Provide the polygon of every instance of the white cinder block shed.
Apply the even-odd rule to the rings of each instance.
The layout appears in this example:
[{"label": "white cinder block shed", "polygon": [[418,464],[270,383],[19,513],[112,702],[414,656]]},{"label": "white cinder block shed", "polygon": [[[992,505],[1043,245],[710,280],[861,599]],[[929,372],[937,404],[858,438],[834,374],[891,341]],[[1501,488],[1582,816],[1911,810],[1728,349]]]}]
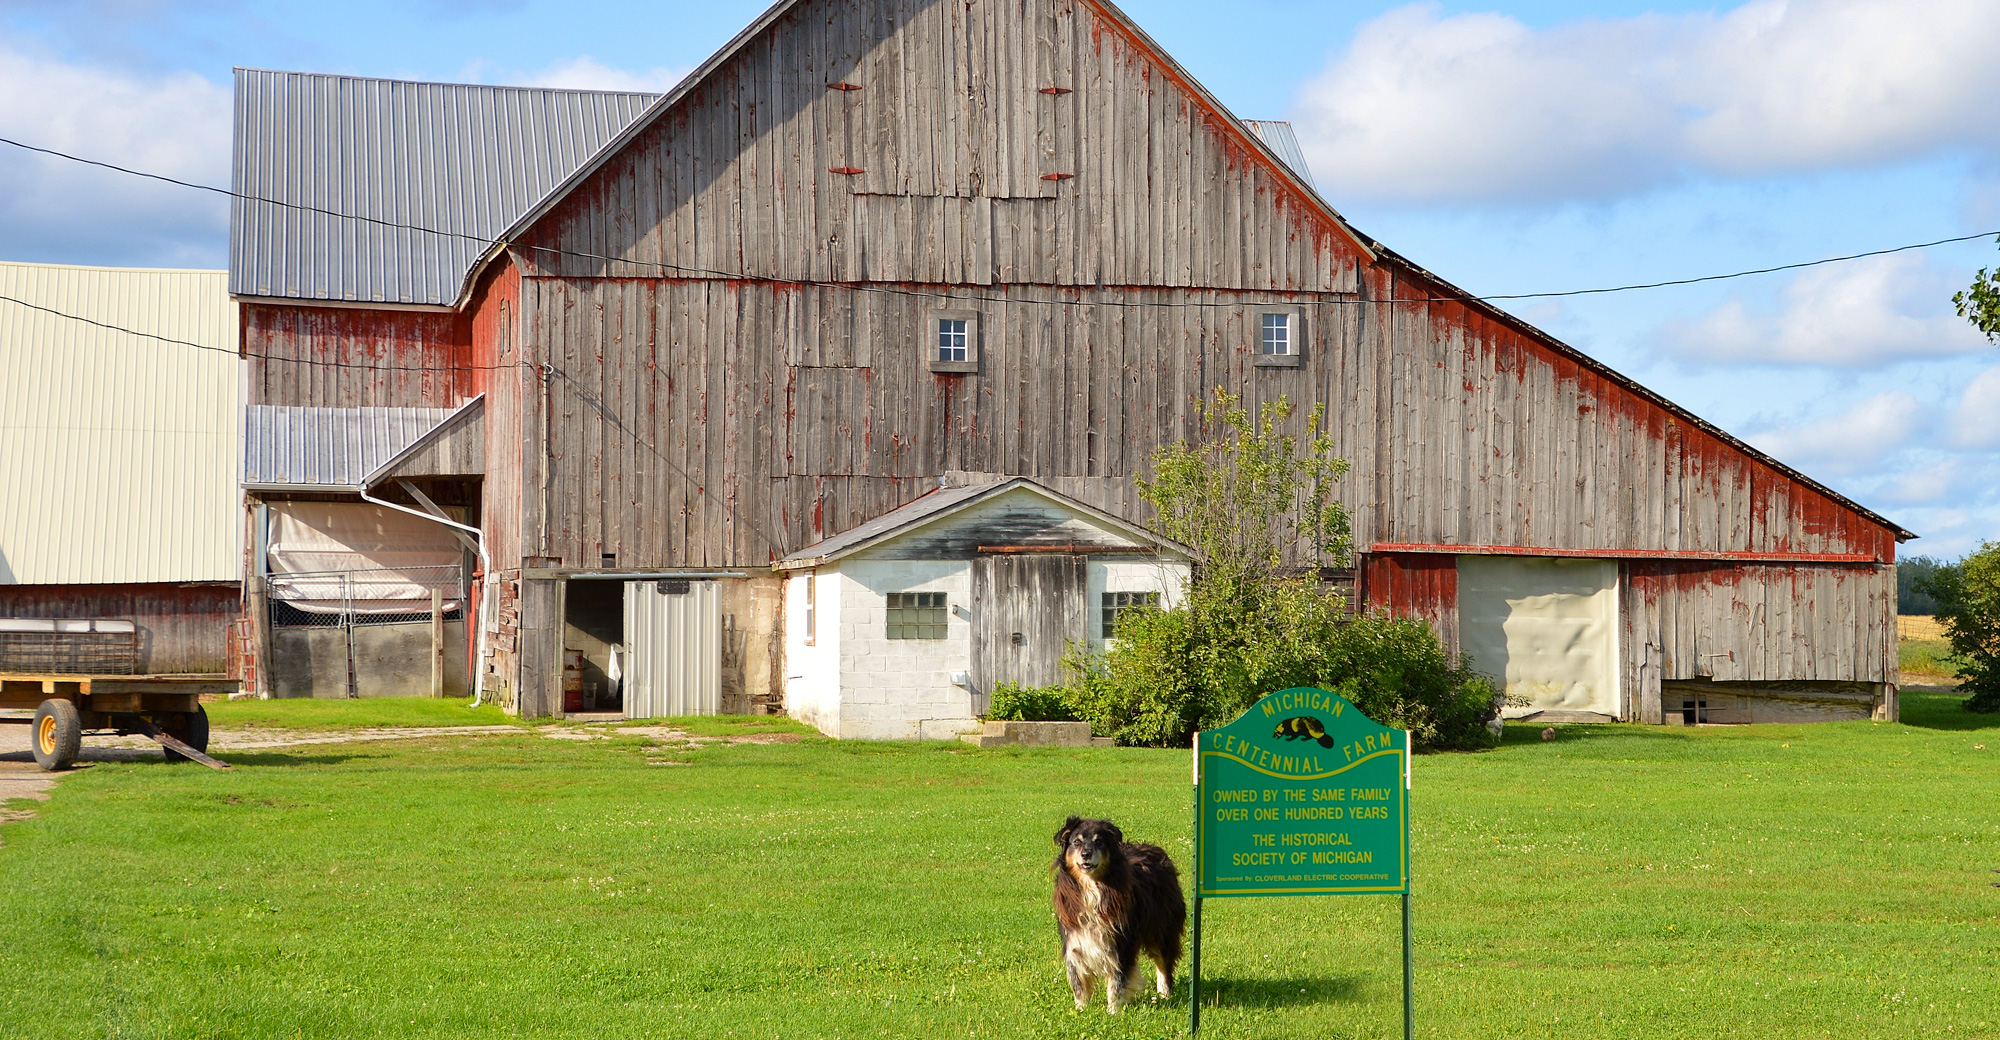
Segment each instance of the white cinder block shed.
[{"label": "white cinder block shed", "polygon": [[945,739],[976,729],[995,684],[1048,685],[1061,681],[1060,659],[1071,643],[1103,644],[1118,610],[1144,601],[1172,606],[1188,578],[1191,556],[1185,548],[1023,477],[945,488],[786,557],[776,566],[787,575],[784,604],[786,712],[838,738]]}]

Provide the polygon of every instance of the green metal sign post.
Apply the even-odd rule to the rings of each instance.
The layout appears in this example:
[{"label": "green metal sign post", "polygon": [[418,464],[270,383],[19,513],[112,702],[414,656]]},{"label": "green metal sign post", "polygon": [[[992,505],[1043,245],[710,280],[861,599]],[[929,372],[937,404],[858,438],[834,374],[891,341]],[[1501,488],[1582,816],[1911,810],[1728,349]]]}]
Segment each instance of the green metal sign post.
[{"label": "green metal sign post", "polygon": [[1199,1032],[1202,906],[1206,898],[1341,894],[1400,894],[1402,902],[1405,1039],[1414,1037],[1409,854],[1409,736],[1369,719],[1344,698],[1321,689],[1302,687],[1270,693],[1228,726],[1194,734],[1194,828],[1196,883],[1192,933],[1190,1033]]}]

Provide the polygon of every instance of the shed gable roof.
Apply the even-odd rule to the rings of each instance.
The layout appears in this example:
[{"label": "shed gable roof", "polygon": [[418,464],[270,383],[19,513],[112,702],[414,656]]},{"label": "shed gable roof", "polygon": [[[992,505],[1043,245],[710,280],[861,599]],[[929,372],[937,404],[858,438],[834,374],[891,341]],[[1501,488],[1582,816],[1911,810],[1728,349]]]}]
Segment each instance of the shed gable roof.
[{"label": "shed gable roof", "polygon": [[450,307],[462,301],[471,275],[500,233],[637,118],[659,95],[414,82],[238,68],[236,82],[229,288],[233,296]]},{"label": "shed gable roof", "polygon": [[911,502],[869,520],[849,530],[796,551],[774,565],[780,570],[802,569],[820,566],[873,549],[965,513],[1018,490],[1039,498],[1068,514],[1108,529],[1130,544],[1155,548],[1191,559],[1193,554],[1187,547],[1157,536],[1129,522],[1053,490],[1022,476],[955,487],[939,488]]}]

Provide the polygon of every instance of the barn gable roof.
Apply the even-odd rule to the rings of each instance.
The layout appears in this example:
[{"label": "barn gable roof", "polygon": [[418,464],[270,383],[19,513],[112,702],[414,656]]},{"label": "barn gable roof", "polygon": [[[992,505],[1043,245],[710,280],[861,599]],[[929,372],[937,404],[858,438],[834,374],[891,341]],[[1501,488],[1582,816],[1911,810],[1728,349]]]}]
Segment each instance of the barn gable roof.
[{"label": "barn gable roof", "polygon": [[228,291],[239,298],[451,307],[464,302],[473,269],[489,254],[491,241],[638,117],[659,95],[415,82],[237,68]]},{"label": "barn gable roof", "polygon": [[[809,0],[779,0],[679,83],[678,85],[573,172],[499,236],[503,242],[518,239],[565,199],[563,198],[702,85],[705,81],[793,9]],[[1374,259],[1371,241],[1357,231],[1319,194],[1305,174],[1302,153],[1297,170],[1259,130],[1244,123],[1173,60],[1123,12],[1107,0],[1081,0],[1102,14],[1152,57],[1189,92],[1201,100],[1244,145],[1306,197],[1364,256]]]}]

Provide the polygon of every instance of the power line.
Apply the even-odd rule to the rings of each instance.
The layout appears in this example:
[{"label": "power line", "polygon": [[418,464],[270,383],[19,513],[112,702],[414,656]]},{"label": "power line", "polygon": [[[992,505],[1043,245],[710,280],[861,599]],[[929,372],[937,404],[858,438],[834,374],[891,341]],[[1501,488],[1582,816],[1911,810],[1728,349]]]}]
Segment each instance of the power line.
[{"label": "power line", "polygon": [[320,367],[360,369],[377,372],[390,371],[492,371],[512,368],[528,364],[524,362],[495,365],[462,365],[454,364],[407,366],[355,363],[319,359],[289,358],[276,355],[240,352],[236,350],[133,329],[108,323],[0,293],[0,302],[11,303],[37,311],[111,331],[169,344],[225,354],[233,358],[279,363],[305,364]]},{"label": "power line", "polygon": [[[671,271],[681,275],[783,285],[802,285],[932,299],[1017,305],[1116,307],[1138,309],[1213,307],[1220,304],[1177,301],[1136,302],[1119,300],[1081,301],[1031,300],[934,292],[889,285],[814,279],[795,279],[707,269],[508,241],[509,246],[539,253]],[[1999,236],[2000,231],[1990,231],[1801,262],[1701,276],[1587,289],[1510,294],[1429,296],[1352,302],[1387,303],[1486,302],[1596,295],[1713,282],[1811,267]],[[135,169],[1,137],[0,143],[100,168],[250,202],[261,203],[400,230],[457,238],[479,243],[483,251],[501,243],[500,239],[338,211],[301,203],[244,194],[232,190]],[[1323,290],[1247,290],[1240,287],[1160,286],[1164,289],[1232,293],[1265,291],[1289,295],[1348,296]]]}]

